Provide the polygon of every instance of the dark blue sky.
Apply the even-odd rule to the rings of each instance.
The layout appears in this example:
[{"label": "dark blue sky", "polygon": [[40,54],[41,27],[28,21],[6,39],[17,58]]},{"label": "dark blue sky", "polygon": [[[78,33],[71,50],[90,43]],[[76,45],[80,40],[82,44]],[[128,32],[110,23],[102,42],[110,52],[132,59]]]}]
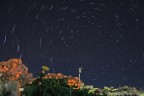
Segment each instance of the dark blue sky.
[{"label": "dark blue sky", "polygon": [[42,65],[46,65],[50,67],[51,71],[49,72],[60,72],[64,74],[69,75],[78,76],[78,67],[83,65],[82,79],[85,83],[93,85],[97,87],[110,86],[115,86],[115,87],[127,85],[131,86],[142,87],[144,86],[144,76],[143,78],[144,70],[144,2],[141,0],[12,0],[1,0],[0,3],[0,61],[4,61],[13,58],[22,58],[24,64],[29,68],[30,72],[36,74],[40,70]]}]

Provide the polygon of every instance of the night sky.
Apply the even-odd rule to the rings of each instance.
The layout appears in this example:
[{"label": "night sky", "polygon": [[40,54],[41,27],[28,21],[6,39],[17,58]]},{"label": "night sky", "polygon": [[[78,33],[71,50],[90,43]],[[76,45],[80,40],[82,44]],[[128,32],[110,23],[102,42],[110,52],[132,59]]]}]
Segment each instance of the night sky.
[{"label": "night sky", "polygon": [[81,78],[86,85],[94,85],[95,87],[112,86],[117,87],[127,85],[129,86],[142,87],[144,86],[144,0],[0,0],[0,61],[4,61],[8,60],[12,58],[21,58],[23,62],[36,77],[38,70],[41,70],[41,65],[46,65],[50,68],[50,72],[60,73],[60,72],[66,75],[78,76],[78,67],[82,66],[83,68]]}]

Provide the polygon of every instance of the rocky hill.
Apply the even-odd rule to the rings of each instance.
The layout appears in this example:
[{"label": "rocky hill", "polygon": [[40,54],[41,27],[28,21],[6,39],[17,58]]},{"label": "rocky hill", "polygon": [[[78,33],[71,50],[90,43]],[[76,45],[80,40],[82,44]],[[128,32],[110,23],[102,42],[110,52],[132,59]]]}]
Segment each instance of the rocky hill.
[{"label": "rocky hill", "polygon": [[26,83],[30,81],[30,79],[32,79],[33,78],[32,73],[29,72],[27,67],[23,64],[21,59],[15,58],[16,59],[11,59],[7,61],[0,62],[0,69],[1,79],[5,81],[20,81],[20,83],[22,86],[26,84]]}]

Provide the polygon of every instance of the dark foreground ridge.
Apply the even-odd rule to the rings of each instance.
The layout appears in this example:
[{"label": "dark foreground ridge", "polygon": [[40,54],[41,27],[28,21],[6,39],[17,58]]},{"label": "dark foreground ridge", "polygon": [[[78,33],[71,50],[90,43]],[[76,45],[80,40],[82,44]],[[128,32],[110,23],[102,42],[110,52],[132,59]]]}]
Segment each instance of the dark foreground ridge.
[{"label": "dark foreground ridge", "polygon": [[23,60],[15,58],[17,59],[11,59],[7,61],[0,62],[0,96],[144,96],[144,92],[143,89],[139,89],[139,90],[134,87],[130,87],[126,86],[117,88],[111,87],[106,87],[106,85],[103,89],[99,88],[92,88],[94,87],[89,85],[89,86],[84,84],[80,78],[76,77],[63,75],[62,73],[48,73],[49,69],[47,66],[42,66],[42,70],[39,73],[37,78],[35,78],[31,75],[33,74],[29,72],[27,67],[23,64],[22,65],[22,61]]}]

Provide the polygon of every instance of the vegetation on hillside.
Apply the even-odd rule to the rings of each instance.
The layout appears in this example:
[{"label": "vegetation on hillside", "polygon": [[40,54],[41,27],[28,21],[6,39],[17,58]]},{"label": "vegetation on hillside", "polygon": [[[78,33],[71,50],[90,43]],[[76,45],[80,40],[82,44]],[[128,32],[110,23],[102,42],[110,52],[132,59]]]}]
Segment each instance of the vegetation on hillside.
[{"label": "vegetation on hillside", "polygon": [[31,84],[29,84],[24,87],[24,91],[21,94],[21,96],[23,96],[25,94],[27,96],[95,96],[95,94],[91,93],[89,93],[89,89],[80,89],[80,84],[78,83],[79,79],[72,79],[75,77],[66,77],[60,74],[60,73],[56,75],[50,75],[46,74],[46,71],[50,69],[45,66],[43,66],[42,69],[43,69],[41,73],[40,73],[38,78],[34,80]]}]

